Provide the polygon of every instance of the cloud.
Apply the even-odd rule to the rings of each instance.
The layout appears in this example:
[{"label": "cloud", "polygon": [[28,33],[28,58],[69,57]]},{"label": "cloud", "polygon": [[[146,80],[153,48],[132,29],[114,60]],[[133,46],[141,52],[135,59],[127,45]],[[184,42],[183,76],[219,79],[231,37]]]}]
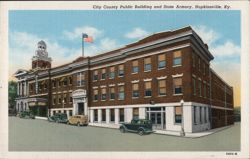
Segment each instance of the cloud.
[{"label": "cloud", "polygon": [[121,46],[117,40],[108,38],[103,38],[103,40],[102,38],[98,44],[90,44],[87,46],[85,51],[87,56],[91,56],[99,54],[102,52],[106,51],[110,51],[111,50],[119,47],[120,46]]},{"label": "cloud", "polygon": [[125,34],[125,37],[131,39],[135,39],[142,38],[150,34],[149,33],[149,32],[146,31],[140,28],[134,28],[132,31]]},{"label": "cloud", "polygon": [[[31,58],[36,54],[35,52],[37,48],[37,42],[41,40],[45,41],[47,45],[47,50],[50,57],[52,57],[52,67],[57,66],[62,64],[68,62],[72,61],[72,59],[76,58],[79,51],[73,48],[68,48],[59,44],[57,42],[47,38],[37,36],[37,35],[32,34],[24,32],[18,32],[14,31],[16,32],[10,32],[10,40],[9,57],[10,65],[9,74],[12,75],[19,69],[27,69],[27,70],[31,68]],[[23,62],[18,62],[21,61]]]},{"label": "cloud", "polygon": [[225,56],[229,57],[234,56],[240,56],[241,48],[237,45],[230,41],[226,41],[225,43],[221,45],[217,45],[213,47],[210,49],[213,54],[214,55],[218,57]]},{"label": "cloud", "polygon": [[207,45],[211,45],[215,42],[220,38],[221,38],[221,35],[219,33],[212,29],[207,27],[208,26],[200,25],[198,26],[193,26],[193,28],[198,35],[202,38],[203,42],[209,44]]},{"label": "cloud", "polygon": [[82,35],[82,33],[84,33],[89,34],[87,35],[94,37],[92,38],[96,39],[102,35],[103,33],[103,31],[98,29],[94,27],[88,26],[84,26],[82,27],[77,27],[72,31],[66,31],[68,30],[63,31],[63,33],[64,37],[65,37],[70,40],[80,39]]}]

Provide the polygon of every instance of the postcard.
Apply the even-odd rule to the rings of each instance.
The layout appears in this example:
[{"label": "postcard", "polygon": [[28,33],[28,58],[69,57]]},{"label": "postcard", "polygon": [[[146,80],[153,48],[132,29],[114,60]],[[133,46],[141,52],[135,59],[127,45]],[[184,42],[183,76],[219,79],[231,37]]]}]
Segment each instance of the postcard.
[{"label": "postcard", "polygon": [[249,158],[249,16],[249,2],[219,1],[106,1],[17,2],[6,2],[0,2],[1,45],[1,53],[2,57],[0,62],[1,128],[0,158],[161,158]]}]

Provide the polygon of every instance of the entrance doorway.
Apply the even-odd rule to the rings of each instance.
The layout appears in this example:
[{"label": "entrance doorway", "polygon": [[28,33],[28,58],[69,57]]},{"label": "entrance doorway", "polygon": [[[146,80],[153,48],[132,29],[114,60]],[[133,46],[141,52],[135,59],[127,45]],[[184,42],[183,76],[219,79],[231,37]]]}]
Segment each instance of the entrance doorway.
[{"label": "entrance doorway", "polygon": [[151,120],[153,128],[153,129],[162,130],[160,129],[165,129],[165,107],[150,107],[146,109],[147,111],[146,110],[147,114],[147,119]]},{"label": "entrance doorway", "polygon": [[84,103],[82,102],[80,103],[78,103],[78,115],[84,115]]}]

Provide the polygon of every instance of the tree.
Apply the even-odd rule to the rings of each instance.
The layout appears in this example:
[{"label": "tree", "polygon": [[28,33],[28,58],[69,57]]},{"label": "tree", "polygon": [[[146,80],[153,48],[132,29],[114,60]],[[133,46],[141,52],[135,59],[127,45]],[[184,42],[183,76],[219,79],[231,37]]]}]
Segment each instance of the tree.
[{"label": "tree", "polygon": [[8,85],[9,87],[8,88],[9,100],[8,98],[9,106],[10,108],[14,108],[16,104],[15,98],[16,100],[17,96],[17,82],[13,81],[9,81]]}]

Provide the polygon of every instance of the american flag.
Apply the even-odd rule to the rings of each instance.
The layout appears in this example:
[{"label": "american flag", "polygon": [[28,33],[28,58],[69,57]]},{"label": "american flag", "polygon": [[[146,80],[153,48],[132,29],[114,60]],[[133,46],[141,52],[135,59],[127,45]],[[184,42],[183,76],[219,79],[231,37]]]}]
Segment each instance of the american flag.
[{"label": "american flag", "polygon": [[93,38],[92,37],[87,35],[88,34],[83,33],[82,36],[82,37],[85,43],[86,42],[92,43],[93,42]]}]

